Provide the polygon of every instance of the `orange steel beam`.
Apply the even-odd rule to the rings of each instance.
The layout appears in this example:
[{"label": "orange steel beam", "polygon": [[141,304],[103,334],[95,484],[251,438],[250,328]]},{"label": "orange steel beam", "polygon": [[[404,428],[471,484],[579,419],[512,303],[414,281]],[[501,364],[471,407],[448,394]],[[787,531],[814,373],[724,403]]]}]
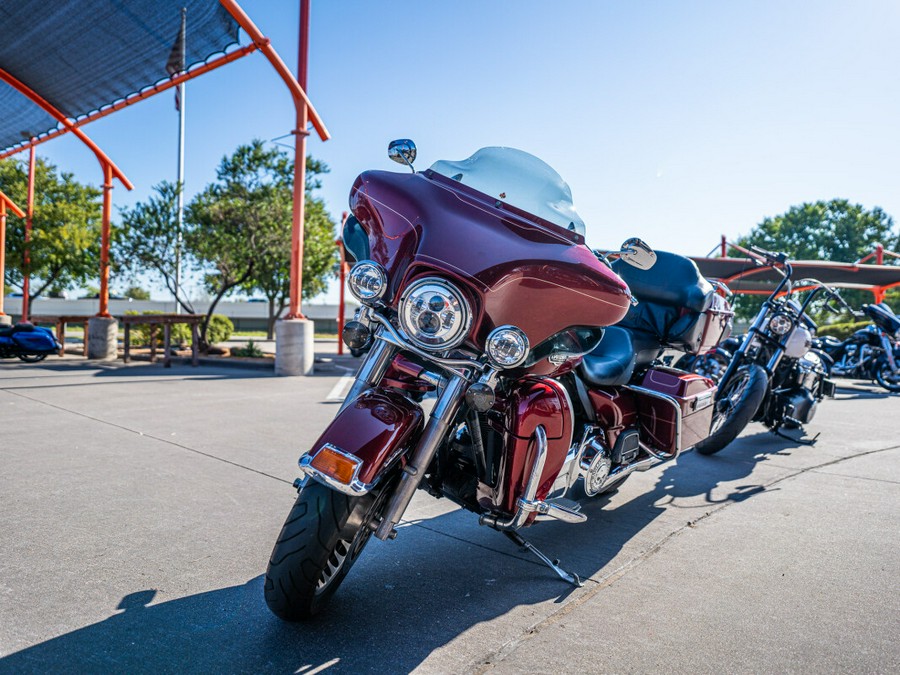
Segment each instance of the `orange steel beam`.
[{"label": "orange steel beam", "polygon": [[[85,144],[94,154],[100,164],[104,174],[101,246],[101,279],[99,316],[108,316],[108,267],[111,220],[111,200],[112,178],[116,178],[129,190],[133,189],[133,185],[124,174],[100,148],[63,113],[56,108],[31,88],[4,70],[0,68],[0,79],[14,88],[52,116]],[[33,197],[31,193],[33,182],[34,146],[31,145],[30,172],[29,222],[33,211]],[[28,290],[23,289],[23,319],[27,319],[28,299]]]},{"label": "orange steel beam", "polygon": [[7,213],[7,207],[19,218],[24,218],[25,214],[7,195],[0,190],[0,316],[5,316],[4,310],[5,280],[5,244]]},{"label": "orange steel beam", "polygon": [[56,108],[32,89],[4,70],[0,68],[0,80],[5,82],[24,95],[52,116],[85,144],[94,153],[101,165],[109,165],[115,177],[129,190],[133,189],[133,185],[124,174],[100,148],[63,113]]},{"label": "orange steel beam", "polygon": [[[219,0],[220,4],[226,9],[253,42],[263,53],[284,81],[291,93],[299,110],[301,101],[307,110],[309,117],[321,140],[326,141],[330,138],[330,134],[313,106],[304,89],[303,84],[294,77],[287,66],[271,45],[270,41],[258,28],[235,0]],[[300,44],[300,52],[304,51],[306,45]]]},{"label": "orange steel beam", "polygon": [[[80,127],[157,94],[173,88],[184,82],[216,69],[254,52],[259,48],[256,44],[252,43],[239,49],[227,53],[220,57],[150,87],[91,113],[72,121],[72,127]],[[66,125],[34,139],[33,144],[40,144],[70,132],[71,128]],[[0,153],[0,160],[25,150],[28,146],[28,142],[8,149]]]}]

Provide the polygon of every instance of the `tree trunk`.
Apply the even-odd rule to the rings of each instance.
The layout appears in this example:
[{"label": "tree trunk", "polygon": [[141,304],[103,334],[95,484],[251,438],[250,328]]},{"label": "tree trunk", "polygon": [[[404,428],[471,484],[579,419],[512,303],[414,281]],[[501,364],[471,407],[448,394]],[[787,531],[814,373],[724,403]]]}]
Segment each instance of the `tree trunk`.
[{"label": "tree trunk", "polygon": [[201,323],[200,330],[199,343],[200,349],[204,352],[208,352],[210,345],[207,338],[209,323],[216,307],[219,301],[229,292],[236,287],[240,285],[249,278],[252,272],[252,264],[240,278],[231,283],[224,285],[219,291],[210,306],[206,315]]},{"label": "tree trunk", "polygon": [[267,340],[274,340],[274,334],[276,317],[275,310],[275,297],[268,297],[268,309],[267,332]]}]

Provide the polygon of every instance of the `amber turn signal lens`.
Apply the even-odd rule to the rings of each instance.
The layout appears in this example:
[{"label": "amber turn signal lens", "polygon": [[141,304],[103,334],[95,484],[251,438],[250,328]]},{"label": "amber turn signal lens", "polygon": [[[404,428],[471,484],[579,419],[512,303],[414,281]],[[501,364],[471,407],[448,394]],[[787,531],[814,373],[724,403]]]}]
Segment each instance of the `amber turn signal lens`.
[{"label": "amber turn signal lens", "polygon": [[346,455],[340,452],[331,446],[325,445],[316,455],[311,461],[310,466],[322,473],[342,483],[349,485],[353,479],[360,462],[358,459]]}]

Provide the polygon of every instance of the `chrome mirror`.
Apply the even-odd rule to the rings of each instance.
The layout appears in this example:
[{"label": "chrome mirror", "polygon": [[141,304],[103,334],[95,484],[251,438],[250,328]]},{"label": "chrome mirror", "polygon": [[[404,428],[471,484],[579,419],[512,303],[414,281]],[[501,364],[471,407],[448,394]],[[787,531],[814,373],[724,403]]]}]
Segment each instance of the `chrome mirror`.
[{"label": "chrome mirror", "polygon": [[390,142],[388,150],[388,155],[390,159],[398,163],[407,165],[415,173],[413,166],[417,154],[416,147],[413,141],[409,139],[398,139]]},{"label": "chrome mirror", "polygon": [[651,269],[655,264],[657,259],[657,255],[647,243],[638,238],[632,238],[627,240],[622,244],[620,254],[620,259],[630,265],[643,270]]}]

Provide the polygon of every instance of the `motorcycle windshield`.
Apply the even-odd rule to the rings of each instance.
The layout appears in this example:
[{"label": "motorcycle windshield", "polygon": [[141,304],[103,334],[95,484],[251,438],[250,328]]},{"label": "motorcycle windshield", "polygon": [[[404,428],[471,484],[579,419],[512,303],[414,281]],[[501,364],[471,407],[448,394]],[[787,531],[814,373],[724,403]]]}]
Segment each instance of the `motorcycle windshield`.
[{"label": "motorcycle windshield", "polygon": [[430,170],[458,182],[515,208],[534,215],[557,226],[584,236],[586,226],[576,211],[569,186],[554,169],[537,157],[520,150],[504,147],[487,147],[479,150],[468,158],[460,161],[439,160],[431,166]]}]

